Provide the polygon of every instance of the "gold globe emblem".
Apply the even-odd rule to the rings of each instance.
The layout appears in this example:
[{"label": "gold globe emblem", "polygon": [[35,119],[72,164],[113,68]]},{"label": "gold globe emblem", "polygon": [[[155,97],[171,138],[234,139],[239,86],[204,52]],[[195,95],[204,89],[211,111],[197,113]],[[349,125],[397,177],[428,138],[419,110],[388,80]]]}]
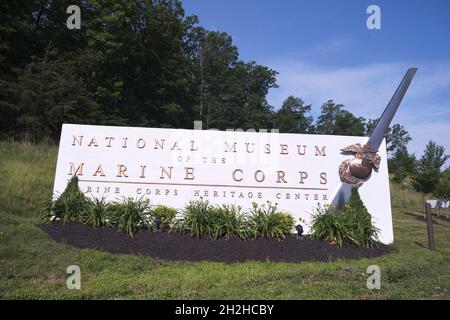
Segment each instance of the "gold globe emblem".
[{"label": "gold globe emblem", "polygon": [[341,181],[352,184],[358,184],[368,180],[372,174],[372,170],[378,171],[381,158],[376,154],[379,151],[366,145],[362,146],[358,143],[342,149],[340,150],[344,153],[352,153],[356,156],[352,159],[344,160],[341,164],[339,168],[339,172]]}]

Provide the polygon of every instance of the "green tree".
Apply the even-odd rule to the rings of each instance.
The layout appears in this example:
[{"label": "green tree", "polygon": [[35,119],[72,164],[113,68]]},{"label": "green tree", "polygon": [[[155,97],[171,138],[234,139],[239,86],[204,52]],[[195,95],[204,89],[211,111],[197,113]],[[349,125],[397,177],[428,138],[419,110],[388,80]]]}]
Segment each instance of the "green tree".
[{"label": "green tree", "polygon": [[441,169],[442,167],[450,156],[445,154],[445,148],[436,144],[430,140],[427,145],[421,158],[418,162],[417,171],[413,178],[413,186],[416,191],[426,194],[434,192],[437,185],[439,181],[441,174]]},{"label": "green tree", "polygon": [[400,183],[408,176],[412,175],[416,172],[417,162],[416,158],[414,154],[410,154],[405,146],[396,150],[393,155],[390,159],[388,159],[389,172],[394,174],[393,181]]},{"label": "green tree", "polygon": [[393,152],[397,150],[406,149],[408,143],[412,140],[408,132],[404,128],[404,127],[399,124],[394,124],[388,134],[386,139],[387,149],[388,152]]},{"label": "green tree", "polygon": [[115,0],[103,1],[91,0],[90,4],[92,9],[85,23],[87,31],[87,51],[89,55],[86,61],[95,71],[90,80],[90,90],[95,93],[96,98],[107,114],[119,114],[128,119],[129,124],[156,126],[177,126],[181,127],[192,126],[192,112],[196,99],[193,90],[195,83],[189,58],[185,51],[187,29],[192,28],[193,19],[184,19],[184,11],[179,1],[119,1]]},{"label": "green tree", "polygon": [[446,162],[450,157],[450,155],[445,154],[445,148],[436,144],[436,143],[430,140],[427,144],[422,157],[420,160],[419,165],[423,171],[437,169],[440,171]]},{"label": "green tree", "polygon": [[347,205],[354,209],[360,214],[366,214],[368,215],[369,213],[364,203],[360,197],[357,187],[352,187],[351,192],[351,194],[348,202]]},{"label": "green tree", "polygon": [[190,46],[195,63],[196,76],[199,94],[198,115],[203,121],[206,128],[216,128],[220,129],[235,128],[266,128],[271,125],[272,107],[267,103],[266,96],[269,89],[276,86],[276,72],[253,61],[246,63],[238,59],[238,51],[230,36],[225,33],[217,32],[209,32],[200,28],[195,28],[191,31],[194,44]]},{"label": "green tree", "polygon": [[365,132],[365,119],[363,118],[354,116],[351,112],[345,110],[343,105],[339,104],[335,104],[333,100],[330,100],[322,105],[320,115],[315,126],[315,132],[320,134],[341,135],[346,135],[363,136]]},{"label": "green tree", "polygon": [[301,98],[298,98],[293,96],[289,96],[283,103],[280,109],[276,112],[275,117],[275,121],[274,126],[279,129],[280,132],[291,133],[306,133],[310,132],[312,125],[312,117],[307,114],[311,112],[311,105],[306,105]]},{"label": "green tree", "polygon": [[450,170],[447,170],[442,173],[436,186],[434,191],[434,195],[439,199],[446,201],[450,201]]},{"label": "green tree", "polygon": [[[387,152],[394,154],[398,150],[400,151],[406,148],[408,143],[412,140],[407,130],[402,125],[398,124],[394,124],[393,126],[388,128],[388,130],[385,135]],[[374,119],[369,119],[365,124],[365,131],[367,136],[370,136],[375,127],[379,120],[379,118]]]},{"label": "green tree", "polygon": [[74,61],[60,56],[56,49],[47,49],[46,53],[43,58],[36,58],[23,70],[19,72],[18,80],[11,89],[15,96],[18,115],[15,124],[20,134],[32,140],[36,137],[46,137],[58,138],[60,133],[62,123],[101,123],[103,118],[99,107],[85,87],[85,81],[76,74],[77,66]]}]

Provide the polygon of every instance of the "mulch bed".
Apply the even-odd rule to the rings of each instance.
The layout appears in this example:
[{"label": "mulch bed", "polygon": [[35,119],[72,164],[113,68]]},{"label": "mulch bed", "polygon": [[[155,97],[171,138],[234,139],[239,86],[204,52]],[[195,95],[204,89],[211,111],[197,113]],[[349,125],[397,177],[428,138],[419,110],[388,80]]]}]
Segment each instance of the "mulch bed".
[{"label": "mulch bed", "polygon": [[253,240],[241,241],[238,237],[225,240],[212,240],[208,237],[198,239],[182,234],[176,233],[141,231],[136,233],[133,238],[112,228],[97,228],[79,223],[51,223],[39,225],[41,229],[51,236],[54,240],[68,244],[78,248],[87,248],[101,250],[116,254],[138,254],[154,258],[169,260],[192,261],[218,261],[230,263],[252,260],[267,261],[299,262],[306,261],[330,261],[338,259],[352,259],[376,257],[392,252],[392,247],[382,244],[378,247],[371,249],[352,246],[347,246],[340,248],[325,241],[313,240],[306,237],[302,240],[297,240],[293,237],[289,237],[282,241],[260,238]]}]

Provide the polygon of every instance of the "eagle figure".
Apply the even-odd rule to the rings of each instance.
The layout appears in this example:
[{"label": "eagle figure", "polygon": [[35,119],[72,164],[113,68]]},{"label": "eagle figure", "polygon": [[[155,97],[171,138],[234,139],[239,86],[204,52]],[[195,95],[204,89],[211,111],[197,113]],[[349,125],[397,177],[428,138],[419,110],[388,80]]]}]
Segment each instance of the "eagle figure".
[{"label": "eagle figure", "polygon": [[352,153],[356,156],[354,158],[343,161],[339,168],[339,173],[342,181],[353,184],[358,184],[363,182],[367,180],[370,176],[372,172],[372,169],[378,170],[380,163],[381,158],[376,154],[379,151],[367,145],[361,145],[360,143],[356,143],[340,150],[344,153]]}]

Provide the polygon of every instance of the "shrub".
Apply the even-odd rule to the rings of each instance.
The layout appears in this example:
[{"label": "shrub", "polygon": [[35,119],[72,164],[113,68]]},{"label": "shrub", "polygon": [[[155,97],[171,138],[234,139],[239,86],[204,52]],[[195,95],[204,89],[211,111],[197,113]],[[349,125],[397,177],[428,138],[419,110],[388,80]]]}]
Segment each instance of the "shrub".
[{"label": "shrub", "polygon": [[41,218],[47,221],[51,220],[54,218],[59,219],[64,222],[85,222],[87,218],[87,209],[89,205],[88,199],[85,196],[80,190],[78,186],[78,176],[73,176],[69,182],[65,190],[54,201],[50,201],[41,212]]},{"label": "shrub", "polygon": [[47,223],[51,221],[55,218],[55,216],[52,211],[53,205],[53,200],[51,199],[47,199],[49,200],[44,201],[42,207],[43,205],[43,208],[39,213],[40,220],[44,223]]},{"label": "shrub", "polygon": [[344,244],[345,234],[345,229],[339,216],[339,211],[333,206],[325,206],[323,207],[319,205],[315,210],[315,211],[312,215],[312,226],[310,230],[312,239],[324,239],[341,246]]},{"label": "shrub", "polygon": [[125,198],[121,201],[118,201],[111,204],[109,210],[109,220],[108,225],[116,228],[120,231],[124,231],[133,237],[137,230],[141,228],[149,227],[149,213],[150,209],[148,200],[141,198],[136,200],[132,198]]},{"label": "shrub", "polygon": [[247,239],[255,236],[255,230],[247,216],[242,210],[240,206],[232,205],[223,205],[212,208],[208,218],[208,231],[210,236],[215,239],[224,238],[229,238],[234,235],[235,235],[242,239]]},{"label": "shrub", "polygon": [[87,214],[87,220],[86,222],[91,224],[95,227],[101,227],[105,225],[108,220],[109,216],[110,204],[106,201],[105,197],[99,198],[88,199]]},{"label": "shrub", "polygon": [[357,189],[353,188],[349,202],[341,211],[332,206],[318,207],[312,216],[311,239],[325,239],[341,247],[345,244],[351,244],[359,246],[372,247],[378,243],[378,235],[379,229],[373,226],[370,215],[359,196]]},{"label": "shrub", "polygon": [[353,244],[359,246],[372,247],[378,244],[378,237],[379,229],[372,225],[371,216],[367,211],[367,209],[364,211],[360,211],[354,208],[350,205],[346,205],[342,211],[341,215],[344,222],[346,233],[346,239],[348,243]]},{"label": "shrub", "polygon": [[279,240],[284,239],[287,235],[291,234],[294,227],[295,220],[290,214],[278,211],[277,206],[267,202],[268,203],[258,206],[255,202],[251,211],[251,222],[255,231],[255,236],[261,236],[270,237]]},{"label": "shrub", "polygon": [[190,201],[186,206],[183,211],[183,217],[175,222],[174,226],[174,230],[181,232],[190,234],[191,236],[198,237],[209,233],[209,217],[212,207],[208,201],[200,200],[196,200],[194,201]]},{"label": "shrub", "polygon": [[348,206],[354,209],[362,214],[369,214],[368,211],[359,195],[358,188],[356,187],[352,187],[351,192],[351,194],[349,200],[347,204]]},{"label": "shrub", "polygon": [[169,230],[174,220],[177,213],[176,209],[172,208],[163,205],[159,205],[154,208],[151,209],[150,214],[150,223],[154,228],[155,222],[155,220],[158,219],[161,221],[160,228],[163,230]]}]

